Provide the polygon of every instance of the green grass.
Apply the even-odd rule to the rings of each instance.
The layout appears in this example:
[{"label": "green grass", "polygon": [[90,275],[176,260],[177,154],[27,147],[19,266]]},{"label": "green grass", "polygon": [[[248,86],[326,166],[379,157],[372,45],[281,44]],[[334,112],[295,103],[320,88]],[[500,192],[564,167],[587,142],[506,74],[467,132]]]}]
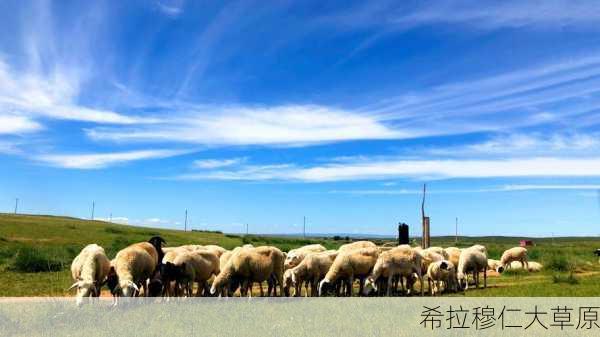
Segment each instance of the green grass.
[{"label": "green grass", "polygon": [[[0,285],[0,296],[62,296],[72,282],[68,269],[72,260],[86,244],[96,243],[104,247],[110,259],[117,251],[134,242],[146,241],[151,236],[160,235],[172,246],[187,244],[216,244],[229,249],[248,243],[255,245],[274,245],[285,251],[308,244],[320,243],[330,249],[338,247],[348,241],[328,238],[316,238],[274,237],[254,235],[238,235],[207,231],[186,232],[175,230],[136,227],[97,221],[90,221],[66,217],[0,214]],[[600,247],[600,238],[567,237],[550,239],[532,239],[537,246],[528,248],[530,259],[542,263],[545,269],[540,273],[510,271],[498,277],[489,277],[489,289],[468,291],[466,296],[600,296],[600,265],[593,252]],[[433,237],[431,245],[446,247],[450,246],[467,247],[477,243],[486,245],[490,258],[498,259],[505,249],[518,245],[520,237],[460,237],[457,244],[454,237]],[[379,245],[387,240],[376,240]]]}]

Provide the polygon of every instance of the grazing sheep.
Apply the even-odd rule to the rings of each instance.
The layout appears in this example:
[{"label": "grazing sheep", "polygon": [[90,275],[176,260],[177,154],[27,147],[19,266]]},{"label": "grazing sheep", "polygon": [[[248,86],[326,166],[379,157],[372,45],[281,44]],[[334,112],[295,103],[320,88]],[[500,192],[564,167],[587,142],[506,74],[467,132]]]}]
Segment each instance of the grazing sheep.
[{"label": "grazing sheep", "polygon": [[430,264],[427,271],[427,276],[430,293],[433,296],[441,292],[441,284],[445,284],[445,289],[450,289],[455,291],[455,278],[456,278],[454,265],[450,261],[444,260],[440,260],[442,261],[437,261]]},{"label": "grazing sheep", "polygon": [[461,249],[456,247],[449,247],[444,249],[447,255],[447,260],[451,262],[455,267],[458,266],[459,258],[461,253]]},{"label": "grazing sheep", "polygon": [[287,269],[284,271],[283,278],[283,291],[285,296],[288,297],[291,295],[290,290],[290,288],[294,287],[295,291],[294,296],[296,296],[298,292],[298,287],[294,285],[292,278],[292,269]]},{"label": "grazing sheep", "polygon": [[319,284],[319,296],[323,295],[327,288],[334,284],[339,279],[348,279],[347,287],[348,285],[347,294],[352,297],[352,287],[354,279],[358,278],[360,282],[360,294],[362,294],[364,285],[364,280],[372,270],[379,256],[379,250],[375,246],[370,248],[348,249],[339,252],[325,276]]},{"label": "grazing sheep", "polygon": [[220,271],[219,262],[219,258],[214,252],[207,250],[195,250],[193,251],[183,252],[177,255],[172,263],[168,262],[166,263],[167,269],[174,270],[174,275],[178,284],[182,285],[183,289],[187,296],[191,297],[193,290],[193,283],[197,281],[198,285],[196,296],[200,296],[206,285],[206,283],[213,275],[217,275]]},{"label": "grazing sheep", "polygon": [[391,250],[387,251],[380,254],[374,266],[371,274],[367,279],[365,288],[362,294],[367,295],[371,289],[378,291],[377,281],[383,277],[387,282],[386,295],[390,296],[391,291],[393,284],[394,278],[410,278],[415,273],[421,282],[421,295],[423,295],[423,276],[421,267],[422,263],[422,256],[418,251],[413,249],[409,246],[399,246]]},{"label": "grazing sheep", "polygon": [[523,247],[514,247],[505,251],[502,255],[500,261],[501,266],[505,269],[511,267],[511,262],[515,261],[519,261],[524,269],[528,269],[527,264],[528,264],[527,249]]},{"label": "grazing sheep", "polygon": [[477,289],[479,286],[479,272],[483,270],[484,276],[484,288],[487,288],[487,268],[488,266],[486,254],[481,251],[478,247],[471,247],[462,250],[459,260],[459,263],[457,269],[457,278],[458,284],[465,292],[468,288],[468,284],[467,273],[472,272],[476,287]]},{"label": "grazing sheep", "polygon": [[307,245],[299,248],[290,250],[287,254],[285,258],[284,269],[292,268],[296,266],[310,253],[316,253],[325,251],[326,249],[325,247],[319,244],[310,244],[312,245]]},{"label": "grazing sheep", "polygon": [[377,248],[377,245],[372,242],[368,241],[358,241],[346,244],[345,244],[339,247],[338,251],[341,253],[350,250],[358,249],[363,248]]},{"label": "grazing sheep", "polygon": [[[118,284],[115,289],[116,293],[121,296],[130,297],[136,295],[140,291],[139,286],[146,288],[146,281],[153,275],[158,263],[156,256],[152,256],[148,251],[144,249],[144,245],[134,244],[123,249],[117,253],[114,264],[114,269],[118,280]],[[156,254],[154,247],[152,248]],[[143,292],[147,295],[147,291]]]},{"label": "grazing sheep", "polygon": [[309,284],[311,289],[310,296],[317,296],[317,284],[323,279],[330,268],[338,253],[336,250],[317,253],[313,253],[306,256],[299,265],[289,270],[292,283],[295,287],[296,291],[296,296],[300,296],[300,291],[302,283],[304,283],[306,288],[306,297],[309,293],[308,290]]},{"label": "grazing sheep", "polygon": [[102,286],[110,271],[110,262],[107,257],[103,248],[96,244],[90,244],[83,248],[82,250],[73,261],[71,265],[72,276],[75,282],[69,289],[77,288],[76,303],[79,307],[83,302],[83,298],[91,296],[98,297]]},{"label": "grazing sheep", "polygon": [[230,259],[213,281],[210,291],[213,294],[219,293],[227,287],[229,287],[234,283],[241,282],[242,286],[241,288],[242,296],[245,296],[252,283],[267,281],[272,277],[274,278],[281,289],[281,293],[283,293],[283,253],[275,247],[264,246],[255,248],[242,248],[234,252]]}]

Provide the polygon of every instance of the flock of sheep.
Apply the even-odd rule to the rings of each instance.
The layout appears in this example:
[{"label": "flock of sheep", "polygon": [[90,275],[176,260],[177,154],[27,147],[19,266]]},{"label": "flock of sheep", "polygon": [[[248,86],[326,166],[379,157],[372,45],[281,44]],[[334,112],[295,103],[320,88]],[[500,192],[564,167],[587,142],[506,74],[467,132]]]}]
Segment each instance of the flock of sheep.
[{"label": "flock of sheep", "polygon": [[369,241],[357,241],[343,245],[337,250],[328,250],[320,244],[308,245],[285,253],[276,247],[244,245],[229,251],[217,245],[187,245],[176,247],[162,247],[166,242],[158,235],[146,242],[135,243],[119,251],[113,260],[109,260],[103,248],[96,244],[87,245],[74,260],[71,266],[72,277],[76,281],[69,289],[77,289],[76,303],[81,306],[85,297],[99,297],[102,286],[106,285],[113,296],[116,304],[118,297],[147,296],[192,296],[197,282],[196,296],[233,296],[238,290],[241,296],[251,296],[253,283],[258,283],[260,294],[264,296],[262,284],[267,281],[267,296],[279,296],[301,296],[302,286],[306,287],[305,296],[324,296],[332,293],[338,296],[352,296],[355,280],[359,280],[359,294],[381,296],[399,292],[411,294],[418,279],[420,294],[424,295],[426,279],[430,295],[439,294],[443,291],[468,290],[468,276],[472,275],[475,287],[479,287],[479,275],[483,272],[483,286],[487,287],[487,270],[501,272],[508,268],[522,268],[532,271],[539,271],[542,265],[528,261],[526,248],[517,247],[506,250],[499,261],[487,258],[487,250],[482,244],[462,249],[454,247],[432,247],[425,249],[403,245],[391,247],[379,246]]}]

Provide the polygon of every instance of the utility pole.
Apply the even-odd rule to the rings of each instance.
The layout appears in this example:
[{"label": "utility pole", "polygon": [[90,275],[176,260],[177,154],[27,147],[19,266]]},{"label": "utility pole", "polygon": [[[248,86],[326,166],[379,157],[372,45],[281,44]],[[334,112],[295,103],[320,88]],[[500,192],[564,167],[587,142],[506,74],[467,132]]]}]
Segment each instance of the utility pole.
[{"label": "utility pole", "polygon": [[109,222],[112,223],[112,213],[110,213]]},{"label": "utility pole", "polygon": [[246,235],[250,234],[249,233],[249,226],[247,222],[246,227]]},{"label": "utility pole", "polygon": [[304,216],[303,219],[303,238],[306,238],[306,216]]},{"label": "utility pole", "polygon": [[456,217],[455,222],[455,243],[458,243],[458,217]]},{"label": "utility pole", "polygon": [[95,201],[93,201],[92,205],[91,220],[94,220],[95,204]]},{"label": "utility pole", "polygon": [[17,214],[18,212],[18,208],[19,198],[16,198],[15,201],[15,205],[14,214]]},{"label": "utility pole", "polygon": [[188,213],[188,212],[187,208],[185,211],[184,229],[184,232],[188,231],[187,230]]}]

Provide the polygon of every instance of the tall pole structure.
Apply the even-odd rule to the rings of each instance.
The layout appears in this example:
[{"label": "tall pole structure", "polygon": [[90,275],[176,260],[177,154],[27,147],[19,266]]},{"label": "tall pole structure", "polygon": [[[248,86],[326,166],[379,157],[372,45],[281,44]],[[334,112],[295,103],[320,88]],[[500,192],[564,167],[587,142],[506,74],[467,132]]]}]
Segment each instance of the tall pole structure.
[{"label": "tall pole structure", "polygon": [[91,220],[94,220],[95,204],[95,201],[93,201],[92,205]]},{"label": "tall pole structure", "polygon": [[185,211],[184,229],[184,232],[188,231],[187,230],[188,213],[188,212],[187,208]]},{"label": "tall pole structure", "polygon": [[459,242],[458,241],[458,217],[456,217],[455,222],[455,243]]},{"label": "tall pole structure", "polygon": [[112,222],[112,213],[110,213],[109,222],[113,223]]},{"label": "tall pole structure", "polygon": [[306,238],[306,216],[304,216],[303,219],[303,238]]},{"label": "tall pole structure", "polygon": [[246,224],[246,235],[250,234],[249,233],[249,226],[247,222]]},{"label": "tall pole structure", "polygon": [[17,214],[18,212],[18,208],[19,198],[16,198],[15,201],[15,205],[14,214]]}]

